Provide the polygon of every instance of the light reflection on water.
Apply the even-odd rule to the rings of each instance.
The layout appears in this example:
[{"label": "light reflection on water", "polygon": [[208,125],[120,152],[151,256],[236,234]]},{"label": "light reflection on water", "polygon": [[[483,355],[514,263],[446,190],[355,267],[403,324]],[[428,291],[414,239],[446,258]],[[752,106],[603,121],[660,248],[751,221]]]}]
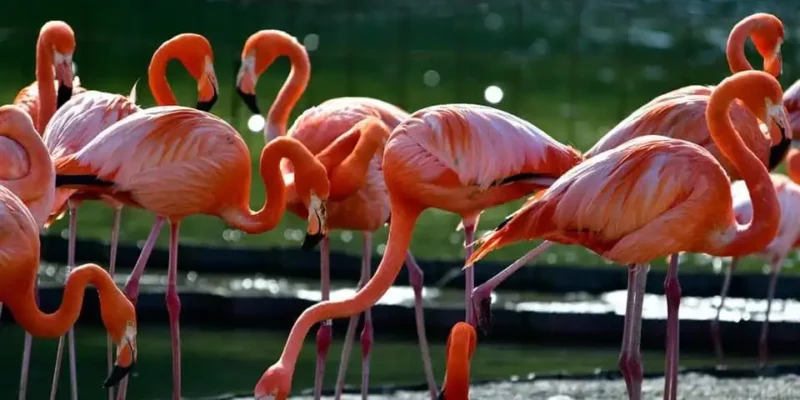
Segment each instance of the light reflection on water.
[{"label": "light reflection on water", "polygon": [[[320,301],[319,281],[314,280],[270,278],[261,275],[248,276],[214,275],[200,275],[195,272],[179,273],[178,282],[180,289],[226,296],[257,297],[275,297],[292,296],[311,301]],[[624,316],[626,291],[620,290],[596,296],[583,293],[572,293],[557,295],[527,292],[501,292],[492,294],[493,308],[526,312],[614,314]],[[767,300],[759,299],[728,298],[721,314],[721,320],[734,322],[751,320],[763,321]],[[680,318],[690,320],[706,320],[714,318],[720,300],[718,296],[706,298],[684,296],[681,303]],[[427,287],[422,290],[425,307],[437,306],[451,308],[461,308],[463,303],[463,292],[456,289]],[[800,322],[800,301],[777,299],[772,304],[771,321]],[[377,304],[413,306],[414,294],[411,286],[395,285],[379,300]],[[663,295],[647,294],[644,299],[643,316],[647,319],[666,319],[666,300]],[[52,286],[63,282],[67,271],[62,265],[43,263],[40,269],[40,283]],[[142,292],[163,291],[167,280],[165,272],[144,274],[140,282]],[[330,299],[339,300],[355,295],[355,286],[332,282]],[[124,285],[130,271],[123,271],[115,276],[117,285]]]}]

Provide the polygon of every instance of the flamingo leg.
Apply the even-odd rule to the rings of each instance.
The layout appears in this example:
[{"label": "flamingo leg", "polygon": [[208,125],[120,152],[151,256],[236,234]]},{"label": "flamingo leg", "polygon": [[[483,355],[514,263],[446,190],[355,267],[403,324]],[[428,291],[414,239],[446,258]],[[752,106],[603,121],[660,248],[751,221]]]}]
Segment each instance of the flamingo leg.
[{"label": "flamingo leg", "polygon": [[137,262],[126,283],[124,290],[126,295],[131,301],[135,305],[137,301],[139,292],[139,283],[145,269],[148,260],[154,247],[164,223],[165,223],[165,219],[161,217],[156,217],[150,233],[143,247]]},{"label": "flamingo leg", "polygon": [[[20,379],[19,396],[19,400],[27,400],[27,385],[28,381],[32,344],[32,335],[26,331],[25,334]],[[37,306],[39,305],[38,278],[37,276],[35,291],[35,298]]]},{"label": "flamingo leg", "polygon": [[[332,320],[329,319],[321,323],[316,337],[317,351],[316,370],[315,379],[314,396],[315,400],[320,400],[323,386],[325,367],[325,362],[332,340]],[[330,299],[330,242],[327,236],[320,242],[320,262],[321,298],[323,302]]]},{"label": "flamingo leg", "polygon": [[[124,291],[126,295],[132,302],[135,305],[137,301],[139,290],[139,282],[146,266],[149,258],[157,240],[165,219],[161,217],[156,217],[150,233],[144,245],[134,268],[126,283]],[[117,390],[117,400],[125,400],[127,391],[128,377],[126,376],[120,383]]]},{"label": "flamingo leg", "polygon": [[640,352],[641,322],[646,281],[649,265],[645,264],[637,264],[629,267],[626,313],[625,312],[622,346],[619,358],[619,367],[625,380],[628,392],[629,400],[641,400],[641,385],[643,377],[643,369]]},{"label": "flamingo leg", "polygon": [[764,320],[762,326],[759,341],[759,364],[762,368],[766,366],[768,361],[768,328],[772,302],[774,298],[775,290],[781,267],[786,255],[784,255],[776,258],[771,265],[771,276],[768,289],[767,307]]},{"label": "flamingo leg", "polygon": [[664,288],[667,302],[667,323],[666,346],[665,377],[664,400],[677,400],[677,384],[679,360],[679,337],[680,333],[679,324],[679,311],[681,295],[681,289],[678,278],[679,253],[671,254],[667,274],[664,284]]},{"label": "flamingo leg", "polygon": [[[122,207],[114,207],[114,215],[111,236],[111,246],[109,260],[109,273],[113,281],[115,275],[115,270],[118,247],[118,238],[121,216]],[[107,335],[107,366],[108,374],[110,374],[113,366],[113,344],[110,335]],[[114,400],[114,388],[111,386],[108,390],[108,400]]]},{"label": "flamingo leg", "polygon": [[425,327],[423,307],[423,282],[424,276],[422,270],[409,250],[406,257],[406,265],[408,269],[409,279],[411,285],[414,292],[414,302],[416,329],[418,336],[426,381],[428,385],[429,392],[432,400],[436,400],[437,396],[437,387],[433,373]]},{"label": "flamingo leg", "polygon": [[[356,314],[350,317],[344,340],[335,387],[334,399],[339,400],[343,392],[349,360],[355,336],[355,332],[360,318],[360,314]],[[371,233],[364,231],[363,236],[362,261],[360,278],[357,284],[356,290],[359,290],[367,283],[369,274],[365,275],[364,268],[365,263],[371,262],[369,258],[371,254]]]},{"label": "flamingo leg", "polygon": [[181,361],[180,340],[179,317],[181,306],[180,300],[177,291],[177,262],[179,238],[179,222],[171,222],[170,237],[169,263],[167,280],[166,303],[169,317],[171,338],[174,389],[173,394],[173,400],[181,400]]},{"label": "flamingo leg", "polygon": [[[474,268],[467,268],[465,271],[465,304],[466,316],[465,320],[474,327],[478,327],[476,313],[471,300],[474,287]],[[477,218],[462,218],[462,224],[464,229],[465,241],[465,260],[469,258],[473,252],[473,244],[475,236],[475,232],[477,223]]]},{"label": "flamingo leg", "polygon": [[[360,339],[362,350],[362,375],[361,388],[362,400],[368,399],[371,351],[374,341],[373,329],[371,312],[371,308],[367,308],[364,312],[364,323]],[[366,231],[362,234],[363,240],[362,277],[365,285],[371,277],[371,258],[372,238],[371,233]]]},{"label": "flamingo leg", "polygon": [[545,241],[538,246],[516,261],[499,273],[473,290],[471,301],[475,310],[478,323],[481,329],[485,334],[489,334],[491,327],[491,292],[518,270],[523,267],[532,260],[538,257],[550,248],[555,243],[551,242]]},{"label": "flamingo leg", "polygon": [[[351,353],[355,335],[355,331],[360,318],[360,314],[357,314],[350,317],[348,324],[341,355],[339,369],[336,380],[334,400],[339,400],[343,393],[345,383],[346,373],[349,362],[349,357]],[[362,278],[358,283],[357,290],[359,290],[365,283]]]},{"label": "flamingo leg", "polygon": [[[75,267],[75,248],[78,210],[77,205],[74,201],[68,199],[69,227],[68,249],[67,272],[67,276]],[[69,347],[69,355],[71,394],[71,400],[77,400],[77,381],[75,360],[74,333],[74,328],[70,327],[67,334]],[[57,392],[63,355],[64,343],[64,335],[59,340],[57,351],[50,397],[51,400],[55,399]]]},{"label": "flamingo leg", "polygon": [[723,365],[724,361],[724,354],[722,346],[721,335],[719,324],[720,315],[724,305],[730,285],[732,274],[739,259],[738,257],[732,257],[729,265],[725,272],[725,274],[720,296],[720,303],[715,315],[715,319],[711,321],[711,333],[713,346],[719,365]]}]

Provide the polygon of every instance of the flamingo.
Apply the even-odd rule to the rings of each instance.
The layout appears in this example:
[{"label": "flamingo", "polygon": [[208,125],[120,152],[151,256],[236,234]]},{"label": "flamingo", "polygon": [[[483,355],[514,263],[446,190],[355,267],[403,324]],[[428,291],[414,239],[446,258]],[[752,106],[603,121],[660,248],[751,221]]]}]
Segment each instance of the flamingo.
[{"label": "flamingo", "polygon": [[[628,299],[620,365],[631,399],[641,399],[642,368],[639,347],[644,287],[650,260],[684,251],[701,252],[719,256],[739,256],[764,248],[776,236],[780,217],[779,204],[764,164],[744,144],[735,130],[728,109],[738,97],[762,122],[771,117],[781,120],[785,115],[781,101],[782,91],[775,77],[760,71],[743,71],[725,79],[714,89],[705,112],[711,137],[723,154],[731,160],[742,176],[753,200],[754,215],[751,223],[741,226],[735,219],[728,176],[721,164],[706,150],[694,143],[655,135],[641,136],[587,160],[562,176],[546,190],[539,193],[492,231],[479,239],[480,247],[467,262],[469,267],[494,250],[518,241],[541,239],[564,244],[579,244],[614,262],[629,265]],[[678,331],[678,311],[680,292],[676,270],[670,269],[664,286],[668,303],[665,399],[675,399],[677,395]]]},{"label": "flamingo", "polygon": [[[759,360],[762,367],[766,365],[768,356],[767,347],[769,316],[778,278],[783,262],[788,254],[800,244],[800,186],[784,175],[771,173],[770,177],[780,205],[781,217],[777,235],[770,244],[754,254],[768,260],[771,268],[771,278],[768,288],[767,307],[759,340]],[[739,259],[738,257],[733,257],[726,271],[720,296],[721,300],[715,318],[711,323],[712,340],[718,360],[722,363],[723,355],[719,326],[720,313],[724,305],[732,273]],[[746,188],[740,180],[731,185],[732,197],[736,219],[742,223],[752,220],[752,202]],[[796,162],[799,155],[796,151],[792,151],[789,156]]]},{"label": "flamingo", "polygon": [[256,400],[285,400],[290,392],[295,365],[305,337],[313,325],[326,319],[348,317],[359,313],[372,306],[384,295],[396,278],[408,250],[416,221],[426,208],[435,208],[459,214],[463,218],[477,215],[484,209],[514,200],[547,186],[583,159],[577,151],[558,142],[530,123],[509,113],[489,107],[469,104],[447,104],[428,107],[417,111],[395,128],[386,144],[383,159],[384,176],[390,199],[391,219],[386,250],[375,274],[352,298],[340,301],[323,301],[305,310],[295,322],[279,360],[265,371],[254,390]]},{"label": "flamingo", "polygon": [[[261,30],[248,37],[243,50],[241,68],[237,76],[237,91],[253,114],[261,114],[256,99],[256,85],[258,77],[267,70],[277,57],[285,55],[289,58],[292,70],[268,113],[265,134],[266,143],[279,136],[289,136],[297,139],[317,155],[331,150],[336,142],[344,143],[352,138],[364,144],[349,154],[340,153],[335,172],[329,171],[331,182],[331,200],[328,205],[328,224],[331,229],[361,230],[363,243],[361,276],[358,285],[359,289],[371,276],[372,234],[390,219],[389,199],[381,168],[383,145],[390,131],[409,115],[392,104],[377,99],[361,97],[342,97],[328,100],[303,112],[295,121],[287,134],[287,124],[291,111],[309,84],[311,66],[307,51],[294,37],[280,30]],[[426,339],[422,300],[423,272],[409,250],[406,263],[414,292],[416,325],[428,390],[433,400],[436,395],[436,388]],[[326,357],[332,340],[332,320],[327,320],[321,324],[317,333],[317,357],[314,395],[316,400],[321,397]],[[371,313],[367,308],[360,338],[362,345],[362,397],[366,398],[369,385],[369,371],[370,355],[374,340]],[[339,399],[343,393],[345,375],[359,315],[350,317],[335,386],[335,398]],[[330,299],[329,239],[319,237],[312,241],[304,243],[303,247],[311,248],[321,240],[321,300]],[[307,218],[306,210],[294,195],[290,185],[287,208],[301,218]],[[290,184],[293,171],[292,164],[284,162],[281,167]],[[359,129],[359,125],[367,120],[376,120],[361,126],[367,128],[371,126],[379,129]]]},{"label": "flamingo", "polygon": [[[99,91],[89,91],[66,102],[54,115],[44,134],[45,141],[53,159],[74,153],[86,145],[103,130],[117,121],[141,110],[136,104],[136,84],[128,97]],[[197,80],[199,97],[197,108],[206,111],[210,110],[216,99],[217,88],[213,65],[213,55],[210,44],[203,36],[189,33],[177,35],[166,41],[154,52],[148,71],[149,84],[156,100],[161,105],[175,105],[176,101],[166,80],[166,64],[172,59],[178,59]],[[111,250],[109,272],[114,278],[119,228],[123,204],[109,196],[100,196],[90,193],[78,193],[74,190],[59,188],[56,192],[57,197],[54,204],[53,217],[62,215],[67,208],[69,217],[68,269],[74,267],[77,214],[80,204],[85,200],[101,200],[114,210],[111,238]],[[56,393],[63,349],[63,338],[59,343],[51,399]],[[70,361],[71,372],[75,368],[74,340],[71,328],[69,335]],[[108,338],[107,368],[111,369],[111,346]],[[77,382],[72,380],[73,395],[77,396]],[[109,400],[113,399],[113,388],[109,388]],[[127,380],[120,388],[126,388]],[[71,373],[72,378],[76,378],[76,373]]]},{"label": "flamingo", "polygon": [[330,188],[324,168],[303,145],[291,138],[279,138],[267,145],[261,155],[260,170],[269,198],[259,211],[251,211],[249,207],[251,168],[249,150],[241,137],[227,122],[209,113],[181,106],[159,106],[140,111],[114,124],[77,152],[54,160],[56,172],[56,187],[68,187],[112,196],[127,205],[145,209],[155,213],[158,221],[169,220],[171,229],[167,289],[166,295],[172,342],[174,399],[181,399],[179,319],[180,303],[177,293],[177,259],[179,224],[184,217],[196,214],[206,214],[219,217],[232,227],[253,234],[264,232],[276,226],[285,208],[285,187],[279,168],[279,161],[285,157],[293,161],[298,176],[296,182],[298,195],[309,208],[309,234],[327,233],[325,207]]},{"label": "flamingo", "polygon": [[[46,223],[49,210],[54,198],[54,190],[55,172],[46,148],[29,115],[21,107],[14,105],[0,106],[0,132],[4,132],[0,139],[0,184],[11,191],[26,205],[34,219],[38,229],[42,229]],[[30,360],[30,352],[32,344],[32,335],[26,331],[23,349],[23,355],[20,380],[20,398],[25,398],[25,389],[27,385],[27,372]],[[0,313],[2,310],[2,303],[0,303]]]},{"label": "flamingo", "polygon": [[470,377],[470,364],[475,350],[477,339],[477,334],[473,326],[464,322],[458,322],[453,327],[447,341],[446,348],[446,371],[443,386],[436,400],[464,400],[469,399]]},{"label": "flamingo", "polygon": [[[723,167],[732,179],[739,179],[739,172],[728,159],[724,157],[711,138],[704,115],[713,86],[690,85],[658,96],[635,111],[607,133],[589,150],[583,155],[588,159],[621,145],[637,137],[655,134],[688,141],[702,146],[708,150]],[[777,77],[782,69],[780,46],[783,41],[784,31],[781,21],[772,14],[756,13],[743,19],[733,27],[727,41],[726,54],[732,73],[753,69],[744,57],[744,43],[749,35],[763,57],[766,71]],[[780,125],[770,119],[770,135],[773,140],[764,135],[755,116],[750,113],[745,106],[737,101],[730,108],[731,118],[745,144],[771,171],[781,162],[791,142]],[[481,319],[480,326],[486,332],[490,331],[491,321],[490,307],[492,291],[519,269],[549,249],[554,243],[545,241],[532,251],[475,289],[472,295],[472,300]],[[672,271],[678,268],[678,257],[670,257],[669,267]],[[779,120],[785,120],[785,114]]]},{"label": "flamingo", "polygon": [[[38,132],[43,133],[47,124],[57,108],[70,99],[73,93],[77,94],[86,90],[79,85],[77,77],[73,78],[73,69],[72,56],[75,49],[75,37],[72,28],[63,21],[49,21],[43,25],[40,31],[36,47],[36,81],[20,90],[13,102],[30,115]],[[56,93],[56,84],[58,84],[58,92]]]},{"label": "flamingo", "polygon": [[106,271],[94,264],[85,264],[72,271],[68,276],[64,290],[62,304],[55,313],[47,314],[40,310],[37,304],[36,278],[39,267],[40,244],[39,239],[39,225],[24,203],[8,188],[0,185],[0,223],[3,227],[0,236],[0,300],[7,305],[19,325],[34,336],[52,338],[63,335],[77,320],[81,309],[86,286],[91,283],[97,288],[100,300],[102,321],[117,346],[117,355],[115,367],[104,383],[104,387],[113,386],[130,371],[136,361],[136,315],[134,307],[115,284]]}]

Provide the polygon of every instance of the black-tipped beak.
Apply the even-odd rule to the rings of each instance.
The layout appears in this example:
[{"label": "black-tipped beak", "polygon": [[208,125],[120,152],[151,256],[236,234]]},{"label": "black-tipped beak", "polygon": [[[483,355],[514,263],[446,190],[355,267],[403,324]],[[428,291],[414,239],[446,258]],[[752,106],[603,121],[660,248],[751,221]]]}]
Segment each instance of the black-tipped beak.
[{"label": "black-tipped beak", "polygon": [[206,112],[210,112],[217,100],[218,96],[216,89],[211,99],[207,101],[198,101],[195,109]]},{"label": "black-tipped beak", "polygon": [[439,392],[437,396],[437,400],[445,400],[444,390],[443,390]]},{"label": "black-tipped beak", "polygon": [[134,368],[135,364],[132,364],[128,367],[123,367],[116,365],[113,368],[110,374],[106,380],[103,385],[104,388],[109,388],[118,385],[120,381],[130,373]]},{"label": "black-tipped beak", "polygon": [[301,249],[306,251],[314,249],[325,237],[325,234],[319,233],[314,234],[306,234],[305,238],[301,246]]},{"label": "black-tipped beak", "polygon": [[772,171],[783,161],[791,146],[792,140],[787,137],[786,134],[785,128],[779,124],[778,125],[781,132],[781,141],[777,145],[770,147],[769,164],[769,170]]},{"label": "black-tipped beak", "polygon": [[237,92],[242,99],[245,104],[248,108],[253,114],[261,114],[257,104],[256,95],[254,94],[250,94],[244,93],[241,89],[237,88]]},{"label": "black-tipped beak", "polygon": [[71,86],[67,86],[63,84],[59,83],[57,93],[57,108],[59,108],[65,103],[72,97],[73,89]]}]

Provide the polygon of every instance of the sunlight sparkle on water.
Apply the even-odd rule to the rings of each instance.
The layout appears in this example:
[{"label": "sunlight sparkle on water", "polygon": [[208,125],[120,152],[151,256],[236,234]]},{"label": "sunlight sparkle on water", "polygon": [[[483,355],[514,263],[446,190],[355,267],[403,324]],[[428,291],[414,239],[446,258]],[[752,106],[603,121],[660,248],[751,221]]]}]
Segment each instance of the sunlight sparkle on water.
[{"label": "sunlight sparkle on water", "polygon": [[493,85],[486,87],[484,92],[484,96],[486,101],[492,104],[496,104],[503,100],[503,91],[500,87]]},{"label": "sunlight sparkle on water", "polygon": [[247,124],[248,128],[251,132],[255,133],[259,132],[263,130],[265,125],[265,121],[264,117],[258,114],[253,114],[248,120]]}]

